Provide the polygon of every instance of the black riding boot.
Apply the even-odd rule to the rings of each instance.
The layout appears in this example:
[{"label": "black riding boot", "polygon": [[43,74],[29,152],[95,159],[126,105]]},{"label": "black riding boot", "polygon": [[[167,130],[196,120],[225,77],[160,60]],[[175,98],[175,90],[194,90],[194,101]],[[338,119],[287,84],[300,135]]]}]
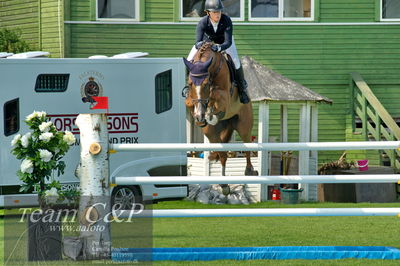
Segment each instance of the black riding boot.
[{"label": "black riding boot", "polygon": [[240,100],[241,103],[246,104],[250,102],[250,99],[247,93],[247,89],[248,85],[245,79],[244,78],[244,74],[242,66],[238,69],[236,69],[236,78],[238,89],[239,96]]}]

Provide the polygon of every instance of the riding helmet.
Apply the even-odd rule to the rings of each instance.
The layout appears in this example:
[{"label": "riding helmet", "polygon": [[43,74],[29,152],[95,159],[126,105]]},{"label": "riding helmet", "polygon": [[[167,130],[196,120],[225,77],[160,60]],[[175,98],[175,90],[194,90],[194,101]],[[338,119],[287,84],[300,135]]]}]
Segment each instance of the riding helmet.
[{"label": "riding helmet", "polygon": [[222,11],[224,7],[222,1],[220,0],[206,0],[205,5],[205,10],[208,11],[214,12],[218,11]]}]

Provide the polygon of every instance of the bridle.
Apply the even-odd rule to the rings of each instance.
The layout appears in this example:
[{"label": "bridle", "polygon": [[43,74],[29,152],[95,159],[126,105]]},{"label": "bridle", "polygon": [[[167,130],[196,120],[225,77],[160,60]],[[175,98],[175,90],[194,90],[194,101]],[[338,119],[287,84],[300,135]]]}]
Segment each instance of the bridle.
[{"label": "bridle", "polygon": [[[203,87],[203,89],[207,89],[211,87],[212,79],[211,80],[209,72],[205,72],[207,73],[200,73],[196,74],[190,73],[189,75],[193,77],[204,77],[204,79],[208,77],[209,77],[207,84]],[[209,97],[205,99],[192,99],[192,103],[194,104],[199,103],[203,105],[204,107],[208,107],[207,106],[209,102]]]},{"label": "bridle", "polygon": [[209,97],[205,99],[192,99],[192,103],[194,104],[199,103],[203,105],[206,108],[208,105],[211,92],[212,85],[213,83],[213,79],[217,76],[220,71],[222,67],[222,60],[223,62],[222,55],[220,56],[219,65],[217,69],[214,73],[214,75],[209,75],[211,74],[209,72],[201,73],[192,74],[194,73],[189,73],[189,76],[196,77],[204,77],[204,79],[208,77],[209,78],[207,84],[202,88],[205,89],[211,88],[210,89]]},{"label": "bridle", "polygon": [[[206,108],[207,110],[210,100],[210,96],[212,91],[214,78],[218,75],[222,67],[223,60],[223,56],[221,54],[218,67],[215,72],[214,71],[212,76],[209,71],[202,73],[191,73],[190,71],[189,76],[190,76],[196,78],[200,78],[204,77],[204,79],[208,78],[208,82],[202,88],[202,90],[207,89],[211,90],[210,91],[208,95],[208,98],[204,99],[200,98],[201,99],[192,99],[192,104],[201,104],[205,110]],[[220,113],[216,114],[218,118],[222,118],[225,114],[224,112],[218,112]],[[210,108],[211,113],[215,112],[214,111],[214,107],[212,105]],[[205,122],[202,126],[201,124],[200,127],[205,127],[209,123]],[[185,90],[185,94],[188,93],[187,90],[183,89]],[[192,79],[193,82],[193,78]]]}]

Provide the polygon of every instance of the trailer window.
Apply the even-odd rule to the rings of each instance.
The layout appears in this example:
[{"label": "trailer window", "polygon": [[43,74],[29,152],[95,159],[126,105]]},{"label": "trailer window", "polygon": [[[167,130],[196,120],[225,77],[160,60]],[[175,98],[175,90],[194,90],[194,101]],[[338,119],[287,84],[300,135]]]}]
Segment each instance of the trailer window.
[{"label": "trailer window", "polygon": [[35,89],[36,92],[62,92],[66,91],[68,84],[70,74],[39,74],[36,80]]},{"label": "trailer window", "polygon": [[5,103],[3,108],[4,122],[4,134],[5,136],[9,136],[18,132],[20,127],[19,122],[19,98],[12,100]]},{"label": "trailer window", "polygon": [[168,70],[168,71],[163,72],[156,75],[155,80],[155,96],[156,100],[155,105],[156,105],[155,110],[157,114],[164,112],[172,108],[172,70]]}]

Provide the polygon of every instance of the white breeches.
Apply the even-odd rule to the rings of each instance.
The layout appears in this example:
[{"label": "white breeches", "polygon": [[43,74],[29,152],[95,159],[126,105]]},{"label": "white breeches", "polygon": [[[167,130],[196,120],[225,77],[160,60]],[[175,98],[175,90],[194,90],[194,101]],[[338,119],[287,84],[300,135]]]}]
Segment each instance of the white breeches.
[{"label": "white breeches", "polygon": [[[235,44],[233,37],[232,39],[232,44],[229,48],[225,50],[226,53],[230,55],[235,65],[235,69],[239,69],[241,65],[240,61]],[[188,61],[194,60],[193,59],[197,51],[196,47],[194,46],[193,46],[187,58]]]}]

